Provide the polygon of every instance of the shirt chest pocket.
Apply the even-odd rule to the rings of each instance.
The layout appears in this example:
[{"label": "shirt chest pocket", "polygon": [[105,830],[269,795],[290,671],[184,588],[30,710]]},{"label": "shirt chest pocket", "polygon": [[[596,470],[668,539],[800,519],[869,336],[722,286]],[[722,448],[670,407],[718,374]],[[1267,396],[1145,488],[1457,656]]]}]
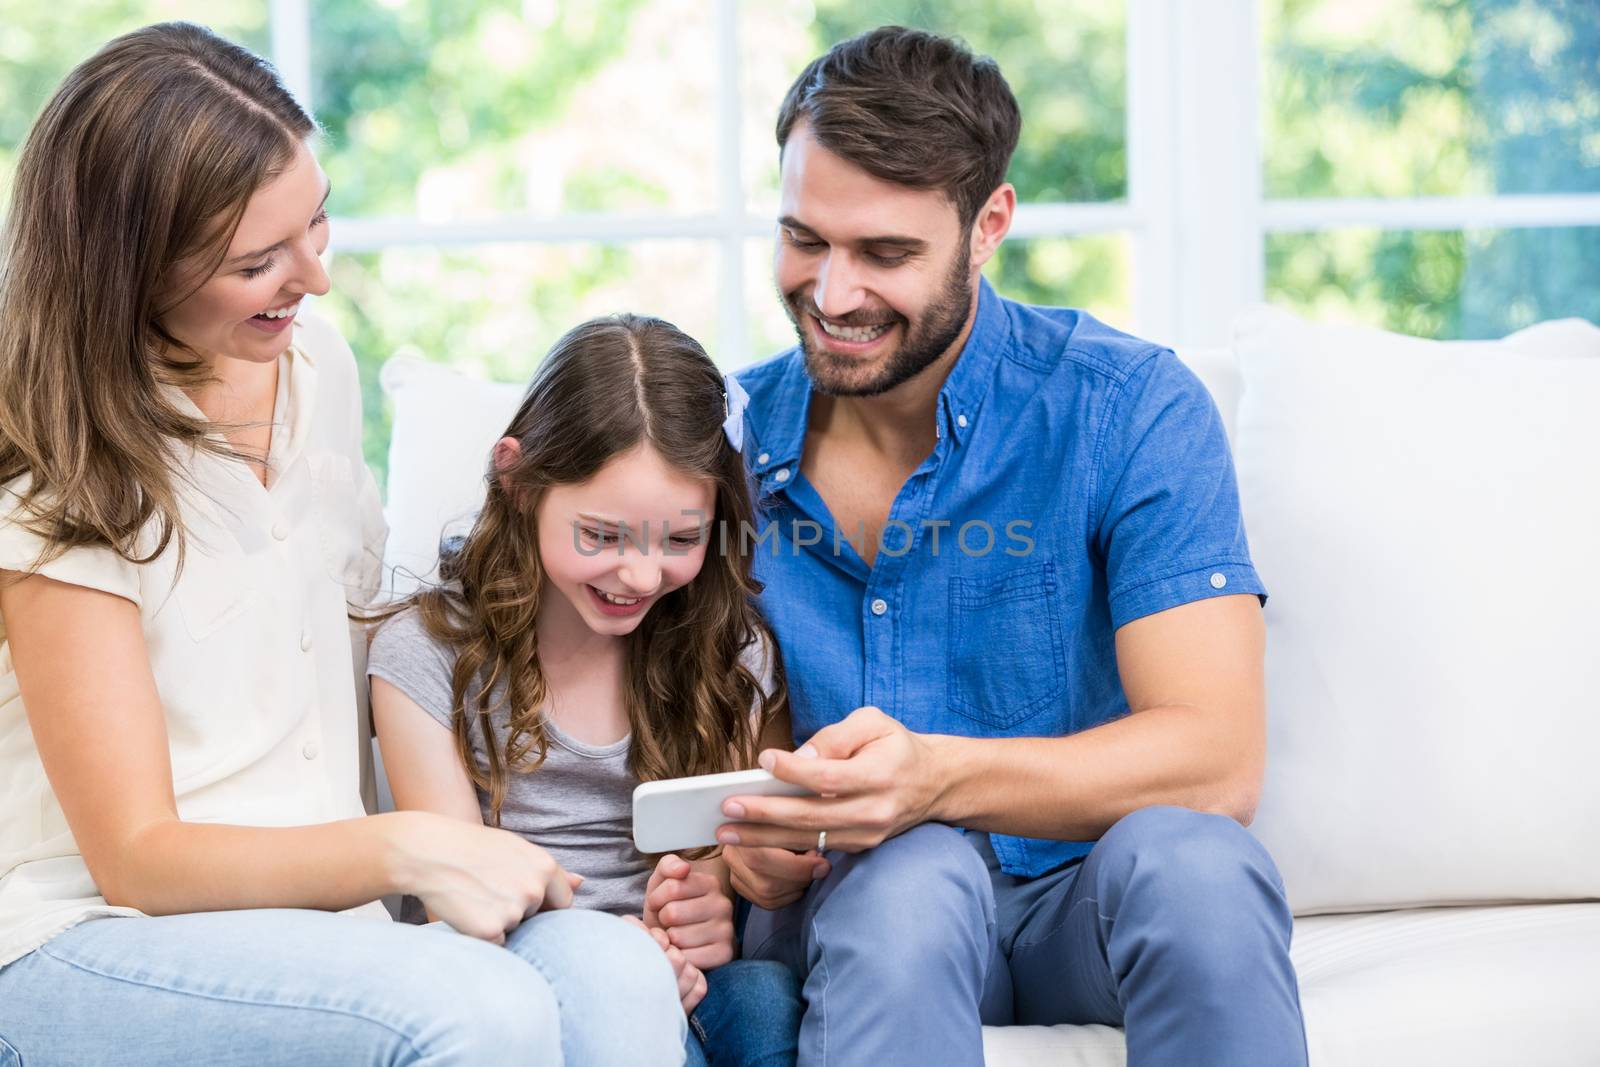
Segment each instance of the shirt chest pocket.
[{"label": "shirt chest pocket", "polygon": [[981,578],[950,578],[947,699],[951,710],[985,727],[1004,731],[1064,702],[1066,675],[1057,582],[1053,564],[1045,563]]}]

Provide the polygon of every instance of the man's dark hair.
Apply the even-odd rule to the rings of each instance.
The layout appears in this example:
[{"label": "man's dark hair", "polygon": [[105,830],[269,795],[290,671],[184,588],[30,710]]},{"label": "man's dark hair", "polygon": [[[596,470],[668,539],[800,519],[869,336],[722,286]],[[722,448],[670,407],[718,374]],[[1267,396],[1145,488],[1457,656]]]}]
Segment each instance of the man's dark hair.
[{"label": "man's dark hair", "polygon": [[775,134],[781,151],[798,120],[805,118],[817,143],[880,179],[913,188],[941,190],[956,205],[963,228],[971,226],[984,202],[1001,183],[1020,134],[1021,116],[1017,102],[993,58],[975,55],[964,43],[927,32],[898,26],[884,26],[843,41],[810,63],[791,86],[780,108]]}]

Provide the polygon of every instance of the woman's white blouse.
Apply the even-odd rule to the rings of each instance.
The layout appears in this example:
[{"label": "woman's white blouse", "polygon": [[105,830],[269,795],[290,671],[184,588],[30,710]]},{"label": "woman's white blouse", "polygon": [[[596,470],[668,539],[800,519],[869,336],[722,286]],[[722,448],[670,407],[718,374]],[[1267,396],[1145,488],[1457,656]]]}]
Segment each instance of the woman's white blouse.
[{"label": "woman's white blouse", "polygon": [[[181,510],[189,541],[181,574],[172,548],[147,565],[133,565],[104,548],[73,548],[39,570],[52,579],[113,593],[137,604],[166,723],[178,813],[186,821],[268,826],[313,824],[363,815],[360,776],[366,731],[358,728],[357,668],[345,603],[368,601],[378,590],[385,529],[377,488],[362,459],[360,394],[353,355],[332,326],[303,312],[280,370],[266,488],[242,463],[200,454],[189,464],[197,492],[185,492]],[[99,895],[42,767],[19,693],[4,622],[0,620],[0,967],[88,917],[141,914],[109,905]],[[40,554],[40,541],[11,521],[17,501],[9,486],[0,490],[0,569],[28,570]],[[172,389],[174,403],[199,416],[183,392]],[[383,918],[381,904],[359,909]]]}]

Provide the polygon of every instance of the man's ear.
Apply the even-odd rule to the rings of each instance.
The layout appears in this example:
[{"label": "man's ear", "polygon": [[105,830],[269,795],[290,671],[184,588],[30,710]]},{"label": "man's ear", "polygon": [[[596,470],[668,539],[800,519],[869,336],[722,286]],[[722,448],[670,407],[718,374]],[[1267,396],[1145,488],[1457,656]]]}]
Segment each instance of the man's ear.
[{"label": "man's ear", "polygon": [[1003,183],[990,196],[979,211],[971,231],[970,260],[974,273],[981,269],[993,256],[1011,227],[1016,209],[1016,195],[1014,186],[1009,183]]}]

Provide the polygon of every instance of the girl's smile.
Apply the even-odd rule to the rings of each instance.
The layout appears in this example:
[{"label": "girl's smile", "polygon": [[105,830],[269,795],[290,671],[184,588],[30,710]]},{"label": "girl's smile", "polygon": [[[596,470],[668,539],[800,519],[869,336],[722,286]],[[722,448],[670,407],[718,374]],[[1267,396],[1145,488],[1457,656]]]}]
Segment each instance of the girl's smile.
[{"label": "girl's smile", "polygon": [[[563,619],[601,638],[621,637],[631,633],[663,596],[689,584],[700,573],[708,549],[700,525],[716,504],[715,488],[708,481],[686,475],[670,464],[647,443],[614,457],[584,484],[551,486],[537,506],[539,553],[550,598],[541,604],[544,625]],[[505,438],[497,448],[505,450],[497,465],[516,455],[515,438]],[[670,522],[648,516],[682,516]]]},{"label": "girl's smile", "polygon": [[599,610],[606,615],[616,617],[625,617],[644,613],[652,597],[624,598],[604,591],[592,585],[586,585],[585,588],[590,592]]}]

